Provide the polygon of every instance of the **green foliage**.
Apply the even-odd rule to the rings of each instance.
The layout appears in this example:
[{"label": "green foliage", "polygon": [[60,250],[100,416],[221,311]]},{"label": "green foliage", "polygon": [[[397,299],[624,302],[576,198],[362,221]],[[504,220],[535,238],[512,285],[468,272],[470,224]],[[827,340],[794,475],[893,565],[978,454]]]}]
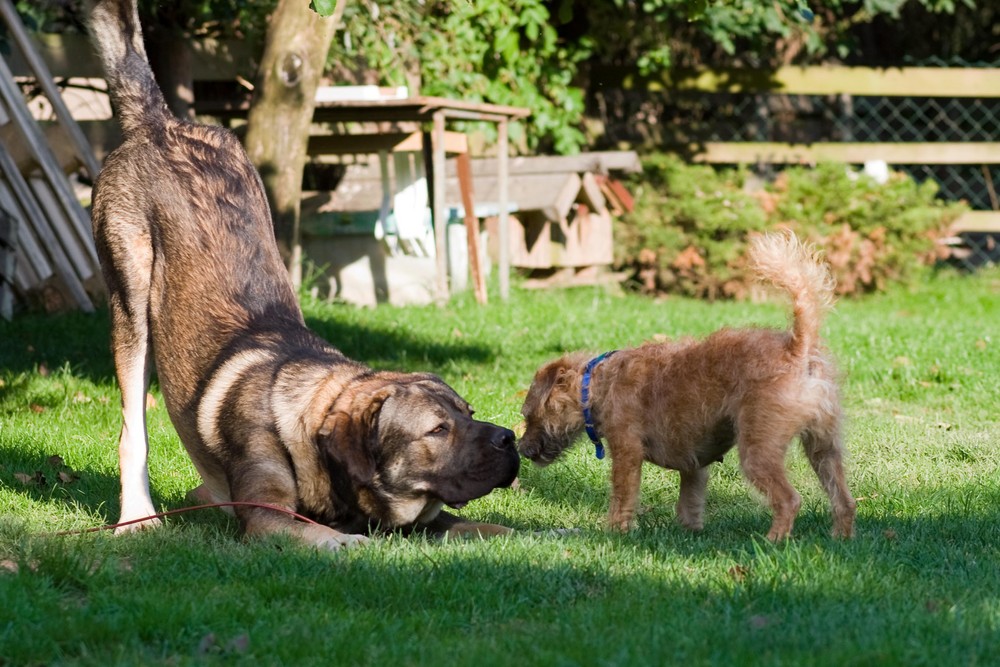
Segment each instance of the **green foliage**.
[{"label": "green foliage", "polygon": [[465,100],[531,108],[532,116],[525,127],[514,127],[512,135],[517,142],[523,132],[528,149],[566,153],[578,151],[584,140],[581,126],[583,109],[583,91],[573,84],[579,62],[589,56],[589,38],[570,45],[560,42],[545,3],[541,0],[481,0],[473,3],[460,0],[437,0],[424,3],[405,2],[385,5],[374,2],[351,3],[345,11],[345,36],[339,39],[330,56],[335,63],[362,59],[385,85],[411,85],[418,80],[422,94],[455,97]]},{"label": "green foliage", "polygon": [[329,17],[333,15],[336,9],[337,0],[311,0],[310,4],[310,8],[321,16],[324,17]]},{"label": "green foliage", "polygon": [[841,164],[821,164],[815,168],[789,167],[771,183],[765,183],[744,169],[717,169],[699,165],[690,166],[670,155],[656,155],[645,160],[643,175],[633,182],[638,207],[618,228],[617,255],[619,264],[632,268],[636,282],[643,291],[677,293],[713,298],[746,296],[749,284],[743,260],[748,235],[778,226],[790,228],[802,238],[824,247],[842,295],[884,289],[891,281],[907,281],[918,268],[937,259],[937,240],[964,207],[935,200],[937,186],[932,180],[920,184],[897,172],[883,186]]}]

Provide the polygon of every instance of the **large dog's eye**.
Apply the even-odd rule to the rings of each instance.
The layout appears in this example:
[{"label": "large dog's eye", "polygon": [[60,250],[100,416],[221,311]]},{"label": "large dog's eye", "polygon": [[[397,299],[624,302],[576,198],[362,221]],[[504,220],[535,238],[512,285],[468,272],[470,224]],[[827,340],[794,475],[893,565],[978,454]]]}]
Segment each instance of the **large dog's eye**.
[{"label": "large dog's eye", "polygon": [[441,423],[433,429],[427,434],[432,435],[442,435],[447,433],[449,429],[448,425],[445,423]]}]

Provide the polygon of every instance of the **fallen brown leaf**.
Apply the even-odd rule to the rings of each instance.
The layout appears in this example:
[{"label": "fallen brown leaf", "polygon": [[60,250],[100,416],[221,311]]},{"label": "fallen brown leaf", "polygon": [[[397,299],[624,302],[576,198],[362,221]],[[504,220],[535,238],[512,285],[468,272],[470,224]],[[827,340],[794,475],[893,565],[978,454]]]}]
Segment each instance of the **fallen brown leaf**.
[{"label": "fallen brown leaf", "polygon": [[43,362],[38,365],[38,374],[43,377],[47,377],[51,374],[46,364]]},{"label": "fallen brown leaf", "polygon": [[71,472],[62,471],[58,473],[58,477],[61,483],[66,484],[71,484],[79,479],[79,476]]},{"label": "fallen brown leaf", "polygon": [[47,460],[48,465],[55,467],[60,467],[64,465],[64,459],[60,455],[56,454],[57,455],[51,455]]},{"label": "fallen brown leaf", "polygon": [[36,414],[40,414],[46,411],[46,407],[36,404],[31,404],[30,407],[31,411],[35,412]]},{"label": "fallen brown leaf", "polygon": [[750,571],[749,567],[737,564],[729,568],[728,573],[731,578],[738,583],[743,582]]}]

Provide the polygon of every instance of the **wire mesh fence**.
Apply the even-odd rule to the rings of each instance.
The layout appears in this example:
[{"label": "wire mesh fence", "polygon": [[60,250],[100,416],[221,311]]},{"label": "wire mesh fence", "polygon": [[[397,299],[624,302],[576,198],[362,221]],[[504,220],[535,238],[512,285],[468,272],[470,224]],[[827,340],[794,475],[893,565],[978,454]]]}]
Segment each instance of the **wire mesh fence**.
[{"label": "wire mesh fence", "polygon": [[[789,144],[811,144],[821,142],[879,143],[1000,142],[1000,97],[915,97],[840,95],[797,95],[774,93],[651,92],[647,90],[603,90],[596,96],[609,142],[635,142],[673,146],[688,146],[718,142],[763,142]],[[932,178],[939,186],[938,196],[948,201],[965,201],[972,210],[1000,211],[1000,164],[893,164],[893,168],[903,171],[919,182]],[[969,268],[1000,261],[1000,233],[963,233],[960,264]],[[907,64],[924,67],[1000,67],[1000,63],[971,63],[934,61]],[[761,165],[772,171],[777,165]]]}]

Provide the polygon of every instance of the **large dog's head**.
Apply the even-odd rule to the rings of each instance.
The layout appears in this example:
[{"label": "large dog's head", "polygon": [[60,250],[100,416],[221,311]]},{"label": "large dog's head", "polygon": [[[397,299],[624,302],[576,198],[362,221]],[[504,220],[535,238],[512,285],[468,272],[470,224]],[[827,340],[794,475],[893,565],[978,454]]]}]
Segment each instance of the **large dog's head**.
[{"label": "large dog's head", "polygon": [[451,387],[435,376],[428,374],[376,373],[360,381],[335,403],[319,432],[320,445],[325,449],[331,466],[345,473],[357,499],[358,507],[370,521],[385,529],[432,521],[444,505],[458,508],[498,487],[510,486],[520,470],[514,435],[509,429],[473,419],[471,407]]},{"label": "large dog's head", "polygon": [[525,431],[518,445],[519,453],[541,466],[545,466],[557,458],[580,437],[584,430],[584,421],[580,399],[581,368],[587,359],[582,354],[572,354],[546,364],[537,371],[526,396],[521,412],[525,419]]}]

